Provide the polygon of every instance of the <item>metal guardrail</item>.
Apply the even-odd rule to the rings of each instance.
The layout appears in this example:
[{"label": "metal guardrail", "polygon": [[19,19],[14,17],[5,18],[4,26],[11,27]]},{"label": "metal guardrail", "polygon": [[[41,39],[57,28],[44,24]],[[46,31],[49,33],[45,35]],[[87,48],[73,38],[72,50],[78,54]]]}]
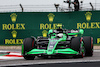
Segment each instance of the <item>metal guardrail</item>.
[{"label": "metal guardrail", "polygon": [[[55,8],[54,4],[48,5],[24,5],[20,4],[18,5],[0,5],[0,12],[56,12],[56,8]],[[58,12],[63,12],[74,11],[74,5],[71,5],[71,8],[67,8],[69,7],[65,5],[60,5],[58,9]],[[92,11],[92,8],[90,4],[89,3],[87,4],[80,4],[80,11]],[[100,3],[94,4],[95,3],[91,4],[94,6],[94,10],[100,10],[100,6],[99,8],[100,4]]]},{"label": "metal guardrail", "polygon": [[23,8],[23,12],[55,12],[56,10],[54,5],[53,4],[51,5],[0,5],[0,12],[22,12],[22,6]]},{"label": "metal guardrail", "polygon": [[[91,11],[100,10],[100,6],[99,8],[100,4],[100,3],[95,3],[97,4],[93,3],[88,3],[86,4],[80,4],[80,8],[79,11]],[[61,6],[59,7],[60,11],[60,12],[64,12],[68,11],[66,12],[70,11],[74,11],[74,5],[71,5],[71,8],[69,8],[65,6]]]}]

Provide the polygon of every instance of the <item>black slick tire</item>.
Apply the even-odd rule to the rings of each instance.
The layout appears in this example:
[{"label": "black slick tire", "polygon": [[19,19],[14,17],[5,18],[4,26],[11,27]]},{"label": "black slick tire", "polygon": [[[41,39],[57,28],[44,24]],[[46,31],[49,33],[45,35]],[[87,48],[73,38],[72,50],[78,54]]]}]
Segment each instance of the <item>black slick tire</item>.
[{"label": "black slick tire", "polygon": [[70,48],[76,51],[80,51],[80,41],[81,37],[74,37],[76,38],[72,38],[70,47],[72,47]]},{"label": "black slick tire", "polygon": [[85,36],[84,38],[83,36],[84,47],[85,45],[86,54],[84,55],[89,56],[93,56],[93,38],[89,36]]},{"label": "black slick tire", "polygon": [[85,48],[81,48],[81,41],[82,43],[81,37],[74,37],[76,38],[72,38],[71,43],[70,47],[71,45],[71,49],[72,49],[79,52],[81,54],[73,56],[75,58],[82,58],[86,55],[82,52],[83,51],[81,50]]},{"label": "black slick tire", "polygon": [[28,60],[32,60],[36,57],[33,55],[25,55],[25,53],[30,51],[31,50],[35,47],[35,39],[33,38],[25,38],[23,42],[23,51],[22,49],[23,53],[24,54],[22,54],[24,58],[24,59]]}]

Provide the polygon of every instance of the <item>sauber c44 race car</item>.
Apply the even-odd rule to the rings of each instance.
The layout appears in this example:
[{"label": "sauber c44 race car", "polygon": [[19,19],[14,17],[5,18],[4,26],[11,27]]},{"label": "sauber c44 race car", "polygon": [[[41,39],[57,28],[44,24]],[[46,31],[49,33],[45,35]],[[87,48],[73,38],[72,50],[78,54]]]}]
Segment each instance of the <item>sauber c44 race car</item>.
[{"label": "sauber c44 race car", "polygon": [[35,56],[47,57],[46,58],[49,56],[57,56],[55,55],[59,56],[61,55],[68,56],[79,57],[83,58],[85,56],[92,56],[93,54],[93,38],[89,36],[83,36],[82,38],[82,36],[84,32],[84,30],[83,29],[75,30],[58,29],[57,29],[50,29],[48,32],[48,37],[37,36],[39,37],[35,38],[34,36],[30,38],[25,38],[23,42],[22,49],[22,57],[23,55],[24,59],[29,60],[31,60],[35,58]]}]

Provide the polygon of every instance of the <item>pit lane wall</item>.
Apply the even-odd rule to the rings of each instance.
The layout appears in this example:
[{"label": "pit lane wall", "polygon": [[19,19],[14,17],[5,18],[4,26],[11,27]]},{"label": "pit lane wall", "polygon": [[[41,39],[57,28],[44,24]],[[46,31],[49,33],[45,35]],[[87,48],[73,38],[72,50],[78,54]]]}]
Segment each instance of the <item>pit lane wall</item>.
[{"label": "pit lane wall", "polygon": [[23,39],[29,37],[33,36],[37,37],[38,36],[42,36],[46,37],[49,29],[57,29],[57,26],[55,25],[61,24],[65,26],[62,28],[70,29],[80,29],[80,28],[84,29],[85,33],[84,31],[84,36],[92,36],[94,39],[94,44],[100,44],[100,11],[91,11],[93,12],[87,11],[88,12],[84,11],[79,11],[81,12],[23,12],[7,13],[0,13],[0,45],[21,45],[23,43]]}]

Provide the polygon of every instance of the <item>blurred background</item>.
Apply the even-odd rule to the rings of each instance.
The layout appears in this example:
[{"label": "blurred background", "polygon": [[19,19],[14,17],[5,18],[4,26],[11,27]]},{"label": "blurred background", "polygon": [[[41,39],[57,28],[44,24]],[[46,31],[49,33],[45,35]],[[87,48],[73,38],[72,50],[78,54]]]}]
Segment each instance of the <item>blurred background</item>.
[{"label": "blurred background", "polygon": [[[54,12],[58,11],[59,12],[74,11],[74,7],[75,9],[73,2],[76,0],[0,0],[0,12],[21,12],[23,9],[23,12]],[[100,10],[100,6],[99,8],[100,4],[100,0],[78,0],[79,4],[79,10],[81,11],[96,10]],[[70,8],[69,6],[70,3]],[[57,5],[57,9],[56,7]]]}]

